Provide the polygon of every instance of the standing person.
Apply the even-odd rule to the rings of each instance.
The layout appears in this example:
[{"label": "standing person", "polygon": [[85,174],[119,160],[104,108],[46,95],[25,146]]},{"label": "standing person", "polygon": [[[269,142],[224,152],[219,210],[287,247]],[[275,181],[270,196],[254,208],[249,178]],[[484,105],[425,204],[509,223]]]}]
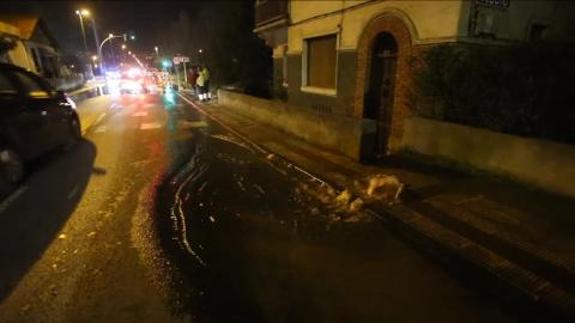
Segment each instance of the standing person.
[{"label": "standing person", "polygon": [[196,84],[198,92],[198,94],[197,95],[200,101],[204,101],[204,95],[205,81],[203,71],[200,70],[196,79]]},{"label": "standing person", "polygon": [[210,74],[208,69],[207,66],[204,65],[202,72],[203,76],[204,76],[205,88],[204,95],[205,93],[205,100],[211,100],[210,83]]},{"label": "standing person", "polygon": [[198,73],[198,68],[197,66],[193,66],[190,72],[188,79],[192,87],[194,94],[198,95],[198,87],[196,81],[197,83]]}]

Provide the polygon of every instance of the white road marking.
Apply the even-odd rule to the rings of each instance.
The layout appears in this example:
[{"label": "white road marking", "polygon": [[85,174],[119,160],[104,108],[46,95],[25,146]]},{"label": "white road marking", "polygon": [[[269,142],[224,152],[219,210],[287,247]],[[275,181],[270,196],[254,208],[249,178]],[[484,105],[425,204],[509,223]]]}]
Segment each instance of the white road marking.
[{"label": "white road marking", "polygon": [[144,130],[157,129],[162,127],[162,124],[158,122],[153,122],[151,123],[142,123],[140,126],[140,130]]},{"label": "white road marking", "polygon": [[5,200],[0,203],[0,214],[2,213],[11,206],[14,201],[25,192],[28,188],[27,186],[22,186],[8,196]]},{"label": "white road marking", "polygon": [[101,113],[94,123],[94,124],[98,124],[101,120],[102,121],[106,115],[105,111],[104,113]]},{"label": "white road marking", "polygon": [[208,126],[206,122],[204,121],[186,121],[183,120],[179,121],[179,123],[182,127],[189,128],[203,128]]},{"label": "white road marking", "polygon": [[107,127],[104,125],[100,126],[99,126],[93,131],[96,133],[102,133],[107,131]]}]

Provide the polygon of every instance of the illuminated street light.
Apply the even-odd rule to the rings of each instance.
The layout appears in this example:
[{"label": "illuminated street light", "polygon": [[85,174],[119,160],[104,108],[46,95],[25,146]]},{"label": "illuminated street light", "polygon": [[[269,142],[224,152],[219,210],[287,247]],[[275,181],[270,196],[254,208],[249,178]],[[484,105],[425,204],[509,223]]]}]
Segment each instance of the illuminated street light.
[{"label": "illuminated street light", "polygon": [[[98,47],[98,53],[100,53],[102,52],[102,48],[105,43],[113,39],[114,38],[125,38],[125,34],[122,36],[116,36],[112,33],[110,33],[107,38],[102,41]],[[101,59],[102,70],[105,70],[104,63],[104,57],[100,55]]]},{"label": "illuminated street light", "polygon": [[136,39],[135,35],[131,35],[130,38],[131,40],[135,40]]},{"label": "illuminated street light", "polygon": [[203,51],[204,50],[200,49],[197,51],[201,54]]},{"label": "illuminated street light", "polygon": [[122,49],[123,50],[124,50],[128,47],[124,44],[123,43],[121,47]]},{"label": "illuminated street light", "polygon": [[159,55],[159,47],[157,46],[155,46],[154,49],[156,53],[156,55]]},{"label": "illuminated street light", "polygon": [[94,55],[91,57],[92,61],[97,61],[98,60],[98,56],[96,55]]},{"label": "illuminated street light", "polygon": [[129,53],[127,54],[132,55],[132,52],[130,51],[127,52]]},{"label": "illuminated street light", "polygon": [[86,37],[85,33],[84,22],[83,17],[85,16],[83,12],[87,10],[84,9],[82,10],[76,10],[75,12],[78,16],[79,18],[82,36],[83,41],[85,50],[85,53],[89,52],[88,51]]},{"label": "illuminated street light", "polygon": [[[98,34],[95,20],[91,13],[88,9],[83,8],[78,10],[74,11],[78,15],[80,22],[83,40],[86,52],[88,51],[87,46],[85,33],[84,22],[84,18],[86,18],[90,19],[94,36],[95,45],[95,49],[98,50],[99,38]],[[101,52],[97,52],[98,56],[101,56]]]}]

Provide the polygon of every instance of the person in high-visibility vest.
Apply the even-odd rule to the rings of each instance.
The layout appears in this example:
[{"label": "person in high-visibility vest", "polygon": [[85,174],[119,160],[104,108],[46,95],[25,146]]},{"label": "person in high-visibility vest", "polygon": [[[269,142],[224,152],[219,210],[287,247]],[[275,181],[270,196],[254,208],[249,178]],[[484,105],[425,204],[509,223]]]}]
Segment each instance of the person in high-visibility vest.
[{"label": "person in high-visibility vest", "polygon": [[204,101],[205,94],[205,79],[204,75],[203,70],[200,69],[198,72],[198,75],[196,79],[196,83],[198,91],[198,97],[200,101]]},{"label": "person in high-visibility vest", "polygon": [[205,88],[204,92],[206,101],[211,99],[210,84],[210,74],[208,68],[205,66],[204,65],[202,72],[204,76]]},{"label": "person in high-visibility vest", "polygon": [[199,97],[200,101],[205,101],[211,99],[211,94],[209,89],[209,85],[210,77],[209,71],[206,66],[203,66],[200,70],[198,74],[198,77],[196,81],[199,88],[200,88],[200,92]]}]

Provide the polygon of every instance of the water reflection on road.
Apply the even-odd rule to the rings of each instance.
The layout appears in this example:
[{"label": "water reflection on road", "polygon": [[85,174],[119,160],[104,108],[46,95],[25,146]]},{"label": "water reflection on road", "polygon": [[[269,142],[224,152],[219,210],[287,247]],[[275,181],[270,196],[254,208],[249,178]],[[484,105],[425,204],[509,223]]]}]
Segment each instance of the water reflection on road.
[{"label": "water reflection on road", "polygon": [[[165,185],[159,210],[172,229],[165,240],[176,246],[175,259],[187,274],[190,284],[189,290],[197,290],[193,315],[201,321],[278,322],[412,322],[431,321],[442,322],[507,321],[507,317],[492,304],[463,286],[440,267],[395,238],[382,224],[368,218],[356,223],[333,222],[329,207],[305,193],[312,185],[299,178],[289,169],[276,166],[254,152],[240,140],[213,123],[193,127],[192,156],[188,163]],[[197,126],[201,120],[188,120]]]}]

